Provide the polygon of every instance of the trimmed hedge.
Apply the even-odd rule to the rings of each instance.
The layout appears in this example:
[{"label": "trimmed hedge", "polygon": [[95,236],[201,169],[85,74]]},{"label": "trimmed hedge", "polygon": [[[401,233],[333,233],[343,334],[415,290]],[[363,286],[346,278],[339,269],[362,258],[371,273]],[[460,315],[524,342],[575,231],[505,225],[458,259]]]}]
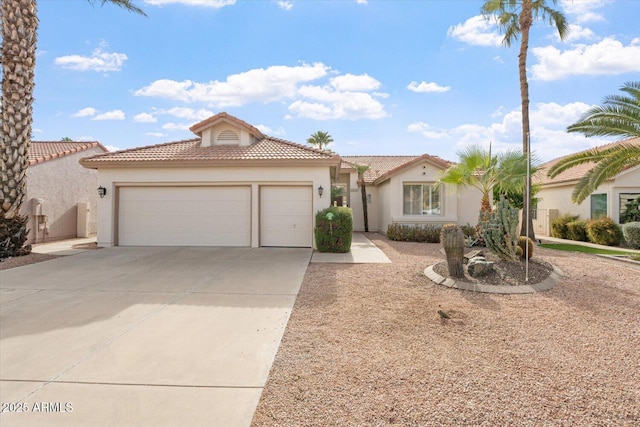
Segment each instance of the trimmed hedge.
[{"label": "trimmed hedge", "polygon": [[417,242],[438,243],[440,242],[440,234],[442,227],[441,225],[431,225],[433,224],[421,225],[390,224],[387,230],[387,236],[390,240],[399,241]]},{"label": "trimmed hedge", "polygon": [[582,241],[587,242],[588,240],[586,226],[587,228],[587,221],[578,219],[567,223],[566,226],[566,237],[563,238],[576,241]]},{"label": "trimmed hedge", "polygon": [[622,232],[625,240],[628,246],[635,249],[640,249],[640,222],[634,222],[629,222],[623,225],[622,226]]},{"label": "trimmed hedge", "polygon": [[551,225],[552,231],[552,236],[558,238],[564,239],[568,239],[567,234],[568,233],[567,224],[574,221],[578,220],[578,216],[566,214],[553,220]]},{"label": "trimmed hedge", "polygon": [[589,221],[586,228],[588,237],[591,242],[602,245],[613,246],[619,245],[622,239],[622,232],[619,225],[614,222],[611,218],[604,217],[599,219]]},{"label": "trimmed hedge", "polygon": [[317,250],[321,252],[346,253],[350,251],[352,239],[353,225],[352,209],[345,207],[330,207],[316,213],[316,220],[315,237]]}]

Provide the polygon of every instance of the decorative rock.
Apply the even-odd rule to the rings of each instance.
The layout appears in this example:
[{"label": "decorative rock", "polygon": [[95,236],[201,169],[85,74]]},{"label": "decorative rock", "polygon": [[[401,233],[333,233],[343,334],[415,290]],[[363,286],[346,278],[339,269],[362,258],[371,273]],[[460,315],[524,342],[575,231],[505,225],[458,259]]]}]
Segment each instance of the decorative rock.
[{"label": "decorative rock", "polygon": [[476,277],[481,276],[493,271],[493,261],[487,261],[485,257],[481,256],[477,256],[470,259],[468,263],[468,272],[472,277]]}]

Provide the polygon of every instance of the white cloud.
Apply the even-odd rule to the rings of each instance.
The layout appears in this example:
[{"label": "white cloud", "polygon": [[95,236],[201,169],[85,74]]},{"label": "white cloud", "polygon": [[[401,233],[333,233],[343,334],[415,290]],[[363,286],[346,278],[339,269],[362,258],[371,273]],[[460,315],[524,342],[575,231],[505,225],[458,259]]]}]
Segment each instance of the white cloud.
[{"label": "white cloud", "polygon": [[[289,112],[298,116],[320,120],[333,119],[375,119],[386,117],[384,106],[378,99],[386,98],[388,94],[376,91],[382,85],[379,81],[367,74],[358,75],[348,74],[331,77],[325,85],[304,84],[328,77],[331,68],[321,63],[316,63],[312,65],[304,64],[292,67],[286,66],[273,66],[266,68],[255,69],[229,76],[224,82],[214,81],[203,83],[188,81],[158,80],[136,91],[134,95],[161,97],[187,102],[204,102],[218,109],[231,106],[240,106],[254,102],[266,103],[290,100]],[[171,114],[177,117],[192,120],[201,120],[215,114],[211,111],[176,107],[170,110],[162,110],[157,113]]]},{"label": "white cloud", "polygon": [[91,117],[96,115],[98,111],[94,108],[90,107],[86,107],[73,114],[73,117]]},{"label": "white cloud", "polygon": [[360,75],[346,74],[335,77],[330,80],[330,84],[338,91],[368,91],[377,89],[382,85],[379,81],[367,74]]},{"label": "white cloud", "polygon": [[[582,114],[592,106],[584,103],[576,102],[563,105],[555,103],[537,103],[531,107],[531,148],[538,158],[545,161],[589,148],[594,144],[598,145],[609,142],[601,139],[592,138],[588,140],[583,135],[566,133],[566,127],[578,120]],[[501,120],[485,126],[474,124],[464,124],[451,129],[450,132],[454,137],[456,145],[459,149],[474,144],[488,145],[491,140],[494,151],[502,151],[508,149],[522,149],[521,113],[519,108],[504,113]]]},{"label": "white cloud", "polygon": [[299,117],[304,117],[318,120],[341,119],[379,119],[387,116],[383,105],[371,94],[363,92],[339,91],[329,86],[302,86],[299,90],[299,94],[302,98],[306,98],[309,100],[296,100],[289,107],[289,111],[296,114]]},{"label": "white cloud", "polygon": [[120,149],[119,147],[112,145],[105,145],[104,147],[110,152],[112,152],[119,151]]},{"label": "white cloud", "polygon": [[114,110],[103,113],[94,116],[91,120],[101,121],[106,120],[124,120],[125,118],[125,113],[121,110]]},{"label": "white cloud", "polygon": [[227,6],[234,5],[236,2],[236,0],[144,0],[145,3],[157,6],[162,6],[172,4],[182,4],[188,6],[199,6],[215,8],[221,8]]},{"label": "white cloud", "polygon": [[408,125],[407,131],[412,132],[418,132],[423,136],[428,139],[440,139],[449,137],[449,134],[443,129],[433,129],[428,123],[424,122],[416,122]]},{"label": "white cloud", "polygon": [[161,132],[147,132],[146,135],[156,137],[163,137],[167,135]]},{"label": "white cloud", "polygon": [[277,3],[278,7],[284,10],[291,10],[293,7],[293,2],[291,1],[277,1]]},{"label": "white cloud", "polygon": [[423,93],[441,93],[446,92],[450,90],[450,86],[441,86],[434,82],[428,83],[424,81],[418,84],[417,82],[413,81],[407,86],[407,89],[414,92]]},{"label": "white cloud", "polygon": [[[595,33],[591,29],[583,27],[579,25],[575,24],[569,24],[569,31],[567,35],[563,41],[568,43],[575,42],[579,40],[592,40],[596,38]],[[556,30],[553,34],[554,39],[560,42],[560,38]]]},{"label": "white cloud", "polygon": [[482,16],[478,15],[468,19],[463,23],[448,27],[447,35],[461,41],[471,45],[484,46],[501,46],[504,38],[498,31],[496,25]]},{"label": "white cloud", "polygon": [[186,124],[182,123],[183,124],[177,123],[170,123],[172,122],[162,125],[162,129],[169,130],[178,130],[182,131],[187,130],[192,126],[190,124]]},{"label": "white cloud", "polygon": [[101,50],[107,46],[104,43],[92,52],[91,56],[73,55],[62,56],[55,58],[55,64],[67,69],[79,71],[98,71],[102,72],[115,71],[120,71],[124,63],[128,58],[126,54],[113,52],[113,53],[104,52]]},{"label": "white cloud", "polygon": [[228,76],[225,82],[211,81],[207,83],[199,83],[188,80],[180,82],[166,79],[156,81],[145,87],[134,92],[138,96],[149,96],[173,99],[185,102],[206,102],[218,108],[243,105],[252,102],[272,102],[295,96],[298,84],[314,80],[326,75],[330,68],[321,63],[316,63],[312,65],[305,64],[293,67],[285,66],[274,66],[250,70],[245,72]]},{"label": "white cloud", "polygon": [[156,123],[158,119],[151,114],[147,113],[142,113],[135,115],[133,119],[135,121],[133,122],[144,123]]},{"label": "white cloud", "polygon": [[278,129],[274,130],[269,127],[265,125],[257,125],[256,128],[266,135],[279,136],[285,135],[287,133],[286,132],[282,126],[278,127]]},{"label": "white cloud", "polygon": [[[89,142],[93,142],[97,140],[92,136],[86,135],[82,135],[84,136],[81,136],[73,139],[76,141],[80,141],[85,142],[85,141]],[[106,146],[107,148],[109,147],[107,146]]]},{"label": "white cloud", "polygon": [[368,4],[368,0],[356,0],[356,3],[359,4]]},{"label": "white cloud", "polygon": [[596,11],[612,0],[561,0],[562,9],[564,10],[565,14],[569,15],[570,21],[580,23],[604,21],[604,17]]},{"label": "white cloud", "polygon": [[191,108],[179,107],[175,107],[167,110],[160,110],[159,113],[171,115],[178,118],[195,121],[201,121],[214,115],[215,113],[212,111],[204,109],[198,109],[198,110]]},{"label": "white cloud", "polygon": [[539,62],[531,66],[532,76],[535,79],[548,81],[561,79],[575,75],[613,75],[640,71],[640,43],[636,40],[626,47],[619,41],[610,37],[592,45],[579,44],[564,52],[552,46],[533,48],[532,52]]}]

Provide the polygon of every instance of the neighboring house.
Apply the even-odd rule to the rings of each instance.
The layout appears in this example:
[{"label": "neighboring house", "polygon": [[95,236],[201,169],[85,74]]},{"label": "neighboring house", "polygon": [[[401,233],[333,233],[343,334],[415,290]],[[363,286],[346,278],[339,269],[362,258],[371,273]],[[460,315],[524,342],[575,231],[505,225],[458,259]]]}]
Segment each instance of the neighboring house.
[{"label": "neighboring house", "polygon": [[26,186],[26,195],[20,213],[29,216],[28,228],[30,229],[27,242],[31,244],[76,237],[86,237],[96,233],[97,213],[97,173],[80,166],[80,158],[108,152],[99,142],[31,141]]},{"label": "neighboring house", "polygon": [[255,127],[226,113],[220,113],[191,127],[197,138],[99,155],[80,161],[84,167],[98,170],[98,184],[108,191],[98,205],[98,243],[102,246],[263,246],[312,247],[316,212],[331,206],[331,185],[343,185],[345,202],[354,208],[355,230],[363,230],[362,205],[354,164],[365,161],[372,166],[366,178],[370,201],[369,218],[370,230],[386,232],[387,225],[393,222],[415,224],[458,222],[475,224],[480,203],[480,193],[465,192],[459,197],[455,188],[445,187],[439,190],[433,187],[440,173],[449,163],[433,156],[341,158],[337,154],[266,136]]},{"label": "neighboring house", "polygon": [[343,161],[337,185],[345,187],[345,201],[353,210],[355,230],[364,230],[364,221],[361,190],[358,185],[355,164],[369,164],[369,169],[365,174],[364,178],[367,195],[369,230],[386,233],[389,224],[404,224],[415,225],[457,223],[462,225],[467,224],[475,225],[477,221],[481,197],[480,191],[471,188],[463,189],[443,184],[439,189],[435,185],[443,171],[453,164],[438,157],[425,154],[420,156],[342,156]]},{"label": "neighboring house", "polygon": [[[540,200],[537,205],[535,213],[534,223],[536,234],[549,235],[551,231],[550,224],[555,218],[566,214],[577,215],[582,219],[595,219],[602,216],[611,217],[615,222],[620,223],[620,215],[624,212],[626,203],[640,196],[640,166],[626,169],[614,178],[604,183],[580,204],[574,204],[571,200],[571,195],[577,182],[590,170],[595,166],[591,164],[585,164],[569,169],[552,179],[547,176],[547,170],[562,158],[558,158],[543,164],[534,178],[534,182],[541,184],[541,189],[537,196]],[[640,145],[640,138],[635,138],[623,141],[616,142],[598,147],[603,148],[614,146],[622,142]]]}]

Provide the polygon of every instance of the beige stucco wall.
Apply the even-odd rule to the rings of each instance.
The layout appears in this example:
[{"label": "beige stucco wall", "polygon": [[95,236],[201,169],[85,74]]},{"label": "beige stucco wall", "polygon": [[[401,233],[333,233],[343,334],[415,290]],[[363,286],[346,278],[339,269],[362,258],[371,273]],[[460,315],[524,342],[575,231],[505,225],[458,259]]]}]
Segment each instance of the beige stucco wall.
[{"label": "beige stucco wall", "polygon": [[[98,201],[98,245],[103,246],[112,246],[116,243],[117,189],[123,186],[146,185],[251,185],[252,203],[252,221],[251,239],[253,248],[259,246],[259,186],[264,185],[311,185],[313,189],[313,208],[315,228],[315,213],[329,206],[331,202],[330,192],[331,184],[330,168],[326,166],[318,167],[309,166],[303,167],[246,167],[208,167],[172,168],[102,169],[98,171],[98,184],[107,188],[107,195]],[[323,197],[319,197],[317,189],[321,185],[325,190]]]},{"label": "beige stucco wall", "polygon": [[[95,147],[83,151],[30,166],[27,172],[26,196],[21,210],[22,214],[30,215],[28,226],[30,230],[28,243],[36,243],[77,237],[77,202],[88,202],[90,211],[88,217],[90,234],[95,234],[97,230],[97,172],[83,167],[78,163],[81,158],[104,153],[100,147]],[[44,200],[41,207],[37,207],[36,198],[40,198]],[[46,215],[46,222],[40,217],[35,215]],[[38,220],[42,225],[38,227]]]},{"label": "beige stucco wall", "polygon": [[403,184],[408,183],[417,183],[434,184],[440,178],[442,170],[425,161],[395,175],[389,180],[388,189],[385,193],[389,206],[389,210],[383,213],[381,220],[381,229],[386,232],[388,225],[392,223],[417,224],[433,224],[456,223],[464,224],[468,222],[475,225],[480,202],[480,195],[477,190],[471,189],[458,191],[454,186],[443,185],[441,215],[435,216],[409,216],[403,214]]},{"label": "beige stucco wall", "polygon": [[[380,230],[379,213],[380,198],[378,188],[371,184],[366,186],[366,193],[370,196],[371,202],[367,204],[368,227],[371,232]],[[364,231],[364,219],[361,187],[357,187],[357,185],[350,188],[350,197],[351,207],[353,210],[354,231]]]},{"label": "beige stucco wall", "polygon": [[[538,204],[538,209],[557,209],[561,216],[566,214],[577,215],[583,219],[590,219],[591,209],[591,198],[587,197],[582,203],[578,204],[571,202],[571,195],[576,183],[572,183],[559,185],[547,185],[538,193],[537,197],[541,199]],[[619,198],[621,193],[640,193],[640,167],[635,167],[624,172],[613,180],[606,182],[597,189],[593,194],[607,194],[607,216],[611,217],[615,222],[619,222],[620,208]]]}]

